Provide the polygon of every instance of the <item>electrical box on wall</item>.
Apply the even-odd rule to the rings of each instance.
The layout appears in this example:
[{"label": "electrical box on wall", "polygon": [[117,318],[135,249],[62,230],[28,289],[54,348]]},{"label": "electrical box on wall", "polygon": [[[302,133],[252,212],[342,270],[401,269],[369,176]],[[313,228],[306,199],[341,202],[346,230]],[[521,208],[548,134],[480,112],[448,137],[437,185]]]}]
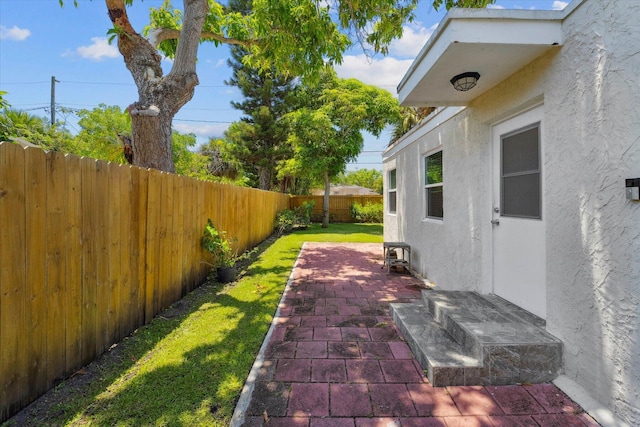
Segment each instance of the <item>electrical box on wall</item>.
[{"label": "electrical box on wall", "polygon": [[626,193],[626,199],[634,201],[640,201],[640,178],[625,179]]}]

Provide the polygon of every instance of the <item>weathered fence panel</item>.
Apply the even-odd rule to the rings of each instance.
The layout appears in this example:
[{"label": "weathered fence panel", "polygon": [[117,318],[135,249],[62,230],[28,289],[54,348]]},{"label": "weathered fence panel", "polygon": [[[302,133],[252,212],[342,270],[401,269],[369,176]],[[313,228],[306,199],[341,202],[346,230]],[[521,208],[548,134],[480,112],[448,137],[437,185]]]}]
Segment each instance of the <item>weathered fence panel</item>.
[{"label": "weathered fence panel", "polygon": [[21,407],[24,390],[28,388],[27,369],[29,364],[27,358],[27,341],[26,334],[28,330],[26,323],[27,315],[26,301],[28,296],[26,283],[26,215],[25,176],[23,168],[13,168],[13,165],[24,165],[24,150],[13,146],[0,152],[0,258],[2,265],[0,272],[0,321],[3,325],[0,329],[0,377],[3,381],[0,397],[3,403],[3,411],[15,411]]},{"label": "weathered fence panel", "polygon": [[[343,196],[335,195],[331,195],[329,202],[330,222],[353,222],[354,219],[351,213],[351,207],[355,202],[364,206],[367,202],[374,203],[383,203],[383,195],[347,195]],[[315,220],[321,219],[323,214],[323,196],[292,196],[291,201],[291,208],[302,206],[303,203],[313,201],[315,206],[312,210],[312,218]]]},{"label": "weathered fence panel", "polygon": [[225,230],[229,238],[235,238],[235,248],[242,251],[262,241],[272,233],[276,212],[290,207],[290,197],[286,195],[201,181],[166,173],[110,163],[2,143],[0,147],[0,423],[45,391],[93,359],[202,282],[210,268],[204,262],[206,254],[200,247],[200,240],[207,218],[211,218],[217,228]]}]

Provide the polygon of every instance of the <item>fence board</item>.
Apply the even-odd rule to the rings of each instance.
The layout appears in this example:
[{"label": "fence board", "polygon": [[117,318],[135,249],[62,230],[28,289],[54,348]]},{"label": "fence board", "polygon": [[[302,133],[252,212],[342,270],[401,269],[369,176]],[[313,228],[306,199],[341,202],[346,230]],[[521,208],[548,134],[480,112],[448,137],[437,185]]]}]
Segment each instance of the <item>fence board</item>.
[{"label": "fence board", "polygon": [[188,179],[184,180],[183,213],[184,220],[183,222],[184,232],[184,236],[182,256],[183,285],[182,289],[183,295],[191,291],[193,287],[193,274],[191,266],[191,260],[195,260],[194,242],[195,238],[193,231],[195,225],[193,219],[194,210],[191,202],[193,195],[193,180]]},{"label": "fence board", "polygon": [[109,269],[108,273],[107,310],[106,316],[107,320],[106,339],[106,343],[116,342],[120,339],[119,334],[118,326],[120,314],[120,296],[119,283],[121,276],[120,253],[122,249],[121,246],[120,217],[121,213],[120,194],[121,190],[120,185],[120,169],[118,165],[114,163],[108,163],[109,188],[107,212],[108,210],[108,221],[106,224],[109,236],[108,253],[108,265]]},{"label": "fence board", "polygon": [[165,261],[159,264],[158,286],[160,299],[156,313],[168,307],[169,296],[168,293],[172,280],[171,273],[171,255],[172,237],[173,212],[172,208],[173,204],[173,180],[170,179],[170,175],[166,173],[162,173],[161,178],[161,188],[160,213],[161,217],[158,237],[159,241],[159,258]]},{"label": "fence board", "polygon": [[159,304],[159,296],[157,287],[158,281],[159,238],[159,234],[161,186],[161,173],[156,170],[150,170],[148,181],[148,200],[146,218],[147,216],[146,253],[146,287],[145,322],[150,322],[157,311]]},{"label": "fence board", "polygon": [[1,222],[0,233],[0,258],[3,264],[0,270],[0,347],[0,361],[1,397],[0,411],[3,416],[19,408],[26,399],[24,393],[28,386],[25,358],[26,345],[25,334],[25,296],[26,262],[25,251],[26,247],[24,152],[21,147],[15,146],[0,153],[0,217],[6,219]]},{"label": "fence board", "polygon": [[127,165],[119,165],[119,203],[120,207],[119,211],[120,225],[119,223],[120,237],[119,260],[120,270],[120,277],[118,281],[119,301],[119,307],[118,330],[120,339],[126,336],[135,329],[134,314],[131,307],[136,304],[134,291],[138,287],[132,286],[131,279],[132,275],[131,266],[129,259],[132,255],[132,236],[130,228],[132,213],[132,206],[130,202],[130,196],[132,189],[131,168]]},{"label": "fence board", "polygon": [[131,182],[132,186],[130,194],[131,215],[131,222],[130,229],[132,241],[132,247],[131,256],[129,260],[131,268],[132,299],[134,302],[131,307],[135,321],[134,327],[145,323],[145,293],[146,283],[145,279],[146,245],[146,228],[147,194],[148,174],[140,168],[131,168]]},{"label": "fence board", "polygon": [[108,163],[101,161],[96,161],[96,187],[97,197],[95,201],[96,216],[95,219],[95,235],[97,251],[96,266],[96,353],[99,355],[109,348],[108,336],[109,314],[109,215],[110,194],[109,191],[110,183],[108,179]]},{"label": "fence board", "polygon": [[175,194],[174,207],[175,214],[173,224],[173,229],[174,241],[173,246],[175,249],[172,259],[173,267],[175,274],[175,282],[173,296],[172,300],[175,301],[186,295],[186,284],[183,275],[184,270],[183,265],[183,250],[185,229],[184,214],[185,178],[181,176],[176,176],[175,181],[174,190]]},{"label": "fence board", "polygon": [[82,183],[81,191],[82,203],[82,234],[81,238],[82,244],[82,338],[82,361],[84,365],[96,358],[97,342],[97,259],[98,255],[97,240],[95,236],[97,229],[96,195],[97,191],[96,177],[97,173],[97,164],[95,160],[87,158],[82,158],[80,164]]},{"label": "fence board", "polygon": [[[214,191],[216,196],[219,194],[217,190],[219,186],[217,183],[207,187],[203,181],[198,181],[196,191],[196,205],[199,212],[196,217],[196,224],[200,224],[201,228],[199,229],[198,236],[201,237],[205,225],[208,218],[215,217],[215,211],[210,204],[212,198],[208,198],[209,202],[210,203],[205,203],[208,197],[205,197],[205,190],[208,190],[208,194]],[[210,268],[209,266],[199,261],[196,271],[196,279],[198,282],[206,276]],[[201,261],[207,259],[206,253],[198,244],[198,260]]]},{"label": "fence board", "polygon": [[46,322],[46,271],[41,267],[45,265],[46,259],[45,232],[46,228],[46,158],[43,150],[30,148],[25,150],[25,186],[26,244],[26,298],[27,304],[25,304],[27,328],[25,334],[28,344],[25,356],[28,365],[29,395],[30,399],[47,390],[46,337],[46,330],[42,327]]},{"label": "fence board", "polygon": [[65,263],[67,210],[66,191],[66,168],[64,156],[57,152],[48,152],[47,157],[47,226],[45,234],[47,245],[46,263],[47,275],[47,379],[49,386],[53,386],[64,377],[66,367],[65,350],[65,337],[67,301],[65,297],[66,278]]},{"label": "fence board", "polygon": [[65,339],[66,344],[65,353],[66,366],[65,371],[67,376],[82,364],[82,254],[82,178],[79,158],[75,156],[68,156],[65,158],[67,175],[67,221],[65,257],[66,278],[65,297],[67,304]]}]

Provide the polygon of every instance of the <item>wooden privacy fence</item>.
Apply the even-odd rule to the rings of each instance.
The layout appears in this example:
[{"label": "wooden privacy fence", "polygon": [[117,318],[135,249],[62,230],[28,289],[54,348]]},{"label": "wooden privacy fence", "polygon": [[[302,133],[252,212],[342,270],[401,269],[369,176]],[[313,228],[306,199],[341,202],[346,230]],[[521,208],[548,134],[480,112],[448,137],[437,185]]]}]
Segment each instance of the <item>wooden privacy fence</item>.
[{"label": "wooden privacy fence", "polygon": [[0,423],[77,369],[89,362],[203,281],[210,268],[201,261],[207,258],[199,243],[207,218],[211,218],[218,229],[226,230],[228,237],[237,238],[236,247],[241,251],[262,241],[272,233],[276,212],[291,206],[288,195],[206,182],[166,173],[29,148],[25,149],[15,144],[1,143],[0,148]]},{"label": "wooden privacy fence", "polygon": [[[331,195],[329,202],[330,222],[353,222],[354,219],[351,213],[351,207],[355,202],[364,206],[367,202],[383,204],[383,195]],[[314,205],[312,212],[312,218],[316,220],[322,218],[323,212],[323,196],[293,196],[291,199],[291,208],[302,206],[303,203],[313,201]]]}]

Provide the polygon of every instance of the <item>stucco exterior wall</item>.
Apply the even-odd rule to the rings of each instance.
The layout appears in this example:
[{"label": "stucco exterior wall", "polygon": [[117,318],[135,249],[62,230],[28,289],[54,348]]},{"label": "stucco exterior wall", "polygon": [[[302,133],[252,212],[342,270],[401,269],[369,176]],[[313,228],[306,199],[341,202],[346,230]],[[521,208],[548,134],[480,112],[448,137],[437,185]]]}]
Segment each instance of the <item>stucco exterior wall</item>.
[{"label": "stucco exterior wall", "polygon": [[[564,44],[549,52],[475,100],[463,111],[441,123],[437,115],[385,153],[385,171],[397,167],[398,209],[396,215],[385,214],[385,240],[403,240],[413,247],[415,269],[442,289],[491,292],[492,257],[491,252],[491,125],[542,102],[544,114],[543,124],[547,274],[547,330],[564,341],[565,373],[628,425],[640,425],[640,203],[625,200],[624,179],[640,177],[640,84],[636,76],[640,68],[640,2],[586,0],[563,21]],[[423,156],[443,147],[444,185],[444,221],[424,220],[422,169]]]},{"label": "stucco exterior wall", "polygon": [[592,1],[586,2],[567,18],[563,26],[566,36],[563,52],[551,66],[545,100],[549,113],[546,118],[548,131],[547,186],[548,233],[547,237],[548,329],[565,342],[565,372],[630,425],[640,425],[640,203],[627,201],[624,192],[624,179],[640,177],[640,86],[637,76],[640,65],[640,3],[624,1]]},{"label": "stucco exterior wall", "polygon": [[[385,163],[385,170],[397,169],[397,215],[385,214],[384,240],[402,240],[412,245],[413,261],[414,268],[441,289],[482,290],[482,254],[484,241],[482,235],[482,210],[490,208],[485,196],[489,183],[486,169],[490,167],[488,146],[489,138],[467,138],[468,134],[488,134],[490,128],[469,119],[469,109],[449,118],[443,113],[432,118],[430,124],[444,122],[434,130],[426,133],[420,128],[415,133],[416,141],[402,150],[391,160]],[[446,146],[443,151],[444,220],[425,219],[424,156],[443,150],[443,142]]]}]

